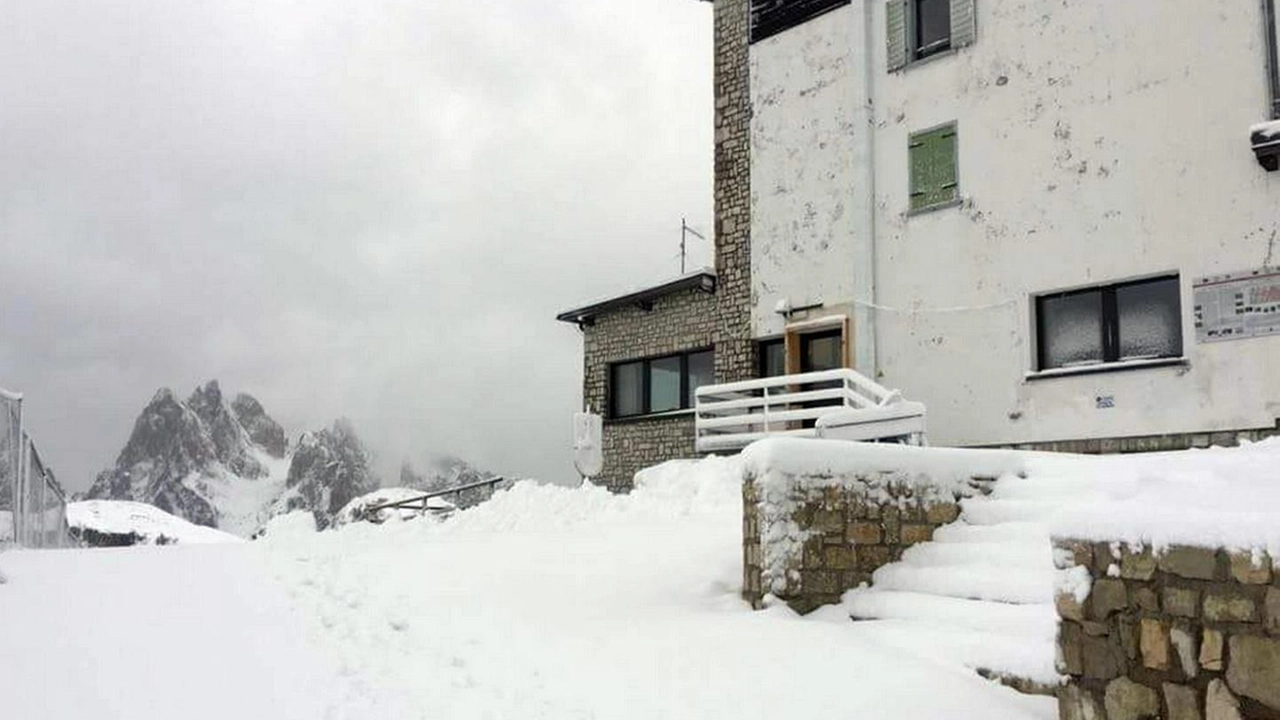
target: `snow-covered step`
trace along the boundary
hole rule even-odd
[[[949,567],[979,565],[997,565],[1012,570],[1026,570],[1034,572],[1052,565],[1052,551],[1049,542],[1007,542],[923,543],[907,548],[901,559],[902,564],[914,567]]]
[[[1013,604],[974,600],[917,593],[867,589],[849,592],[844,599],[844,606],[852,618],[859,620],[902,620],[953,627],[960,627],[1028,639],[1052,642],[1056,633],[1057,616],[1052,604]]]
[[[1047,547],[1050,543],[1050,535],[1046,525],[1034,522],[1008,522],[995,525],[971,525],[964,521],[937,528],[933,536],[933,543],[1021,543],[1028,544],[1041,543]]]
[[[881,568],[874,573],[872,586],[882,591],[892,590],[1007,603],[1052,603],[1054,582],[1052,563],[1047,563],[1041,568],[1015,568],[996,563],[930,567],[916,567],[903,563],[896,563]]]
[[[972,498],[962,502],[962,517],[969,525],[994,525],[1012,522],[1024,523],[1028,522],[1044,523],[1063,508],[1063,503],[1050,500],[1012,500],[981,498]]]

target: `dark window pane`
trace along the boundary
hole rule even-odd
[[[711,351],[690,354],[687,361],[688,377],[686,403],[685,407],[693,407],[695,403],[695,391],[700,386],[714,384],[714,357]]]
[[[613,369],[612,387],[613,416],[622,417],[640,414],[644,412],[643,401],[644,397],[643,378],[644,366],[642,362],[635,362],[615,365]]]
[[[1060,296],[1043,297],[1039,301],[1039,320],[1042,369],[1101,363],[1104,359],[1102,335],[1102,304],[1100,290]]]
[[[654,413],[679,409],[681,401],[681,365],[679,356],[650,361],[650,378],[649,411]]]
[[[1116,289],[1119,342],[1119,356],[1120,360],[1180,356],[1182,352],[1179,281],[1176,277],[1121,286]]]
[[[921,58],[948,49],[950,45],[951,24],[950,13],[950,0],[915,0],[915,39],[916,57]]]
[[[834,369],[843,367],[843,346],[841,333],[837,332],[833,334],[809,335],[801,335],[801,372],[809,372]]]
[[[785,363],[786,357],[785,344],[783,340],[775,340],[760,343],[759,348],[760,357],[759,362],[760,377],[771,377],[780,376],[786,374]]]

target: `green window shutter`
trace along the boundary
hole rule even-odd
[[[951,203],[959,197],[956,161],[956,131],[953,125],[911,136],[909,144],[910,181],[910,209],[914,211]]]
[[[951,48],[956,49],[972,45],[976,37],[976,17],[975,0],[950,0],[951,30]]]
[[[888,0],[885,5],[886,11],[886,31],[887,71],[892,72],[902,69],[906,66],[908,59],[907,26],[906,20],[907,16],[906,0]]]

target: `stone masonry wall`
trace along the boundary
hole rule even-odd
[[[715,153],[714,166],[715,263],[719,285],[717,295],[718,338],[716,361],[717,382],[733,382],[755,377],[755,356],[751,330],[750,175],[750,129],[751,107],[749,92],[749,0],[714,0],[714,104]]]
[[[876,472],[822,479],[799,479],[781,484],[749,477],[743,483],[744,515],[744,597],[758,609],[768,593],[784,601],[797,612],[806,613],[826,604],[838,603],[843,592],[869,582],[877,569],[900,559],[905,548],[930,540],[936,528],[957,520],[961,497],[981,492],[991,479],[979,478],[961,492],[931,483],[928,477]]]
[[[1231,431],[1214,431],[1103,438],[1035,442],[989,446],[995,448],[1083,454],[1117,454],[1145,452],[1163,452],[1212,447],[1234,447],[1243,442],[1257,442],[1272,437],[1280,437],[1280,425],[1268,428],[1246,429]]]
[[[593,411],[605,415],[603,442],[604,469],[595,482],[624,493],[631,488],[634,473],[641,468],[675,458],[695,457],[692,413],[614,420],[609,419],[608,374],[611,363],[699,349],[717,348],[716,335],[715,295],[691,289],[656,299],[651,310],[635,307],[621,309],[596,317],[594,325],[584,327],[584,402]]]
[[[1055,555],[1068,580],[1057,599],[1059,616],[1058,651],[1059,671],[1069,677],[1059,696],[1060,716],[1066,720],[1136,720],[1141,717],[1179,720],[1280,719],[1280,578],[1266,554],[1233,553],[1218,549],[1175,546],[1162,553],[1055,538]],[[1088,593],[1082,601],[1069,588],[1080,580],[1088,580]]]

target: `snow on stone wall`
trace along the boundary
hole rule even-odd
[[[1089,577],[1088,593],[1059,592],[1057,604],[1059,612],[1058,664],[1068,681],[1060,697],[1063,719],[1129,720],[1144,717],[1183,718],[1274,718],[1280,715],[1280,578],[1268,553],[1173,545],[1162,551],[1061,538],[1055,540],[1055,553],[1065,571],[1085,571]]]
[[[744,564],[744,597],[759,608],[771,594],[801,613],[839,601],[843,592],[870,581],[875,570],[900,559],[905,548],[931,539],[936,528],[957,520],[962,498],[981,494],[1017,455],[999,452],[930,450],[829,441],[776,439],[758,442],[743,452]]]

